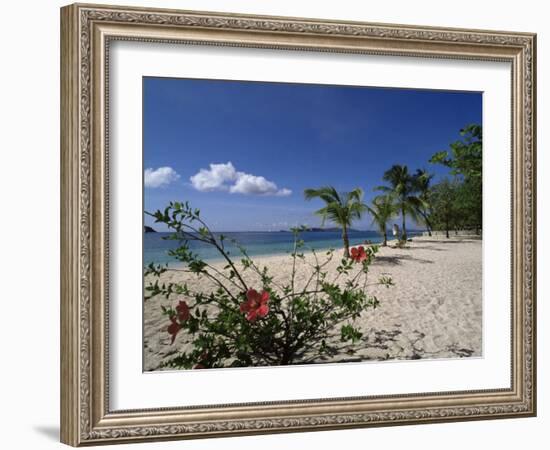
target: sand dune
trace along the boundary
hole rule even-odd
[[[338,355],[317,362],[463,357],[482,356],[482,249],[481,240],[470,239],[414,238],[407,248],[401,249],[382,246],[370,270],[371,280],[376,280],[381,275],[390,275],[396,285],[388,289],[382,285],[369,288],[369,292],[378,297],[380,304],[377,310],[367,310],[356,323],[363,333],[362,342],[354,345],[352,349],[342,347]],[[172,347],[166,328],[168,324],[166,316],[162,316],[161,305],[173,305],[176,300],[153,298],[144,303],[144,370],[156,370],[162,361],[173,353],[182,336],[178,336],[176,342]],[[291,268],[288,255],[254,258],[259,265],[268,266],[276,281],[288,279]],[[162,275],[162,281],[186,281],[193,290],[212,288],[208,281],[182,272],[168,272]],[[304,263],[300,263],[297,284],[304,283],[311,271]],[[247,282],[253,285],[256,280],[249,273]],[[328,268],[334,270],[338,263],[334,260]]]

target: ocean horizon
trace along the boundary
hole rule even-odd
[[[251,257],[255,257],[288,254],[292,253],[294,238],[293,233],[289,231],[240,231],[236,232],[214,232],[218,236],[222,234],[226,237],[225,247],[230,257],[234,257],[238,261],[242,256],[237,246],[229,241],[233,239],[243,246]],[[168,255],[168,250],[176,248],[180,245],[178,241],[162,239],[171,235],[171,232],[151,232],[144,233],[143,244],[143,263],[145,267],[151,263],[175,266],[182,264]],[[300,237],[305,243],[302,251],[307,252],[312,250],[319,251],[327,251],[331,249],[341,249],[343,245],[341,231],[309,231],[300,233]],[[223,259],[218,251],[212,246],[200,242],[190,241],[189,245],[191,250],[196,253],[205,261],[215,261]],[[379,232],[373,231],[362,231],[354,230],[349,232],[350,246],[364,244],[366,240],[376,244],[381,243],[383,239]],[[421,235],[422,231],[415,230],[407,232],[410,237]],[[388,230],[388,239],[393,239],[393,235]]]

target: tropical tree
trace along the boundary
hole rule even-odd
[[[455,228],[459,221],[460,216],[459,197],[460,185],[456,180],[452,181],[446,178],[432,188],[431,198],[433,203],[433,221],[438,230],[445,230],[447,239],[449,236],[449,231],[451,228]]]
[[[461,182],[460,191],[457,200],[460,206],[463,222],[463,226],[478,229],[482,227],[482,133],[482,129],[481,125],[475,124],[470,124],[460,131],[463,140],[456,141],[450,144],[449,149],[435,153],[430,160],[431,163],[441,164],[451,169],[451,175],[454,175],[457,180]]]
[[[431,211],[431,181],[435,175],[429,173],[424,169],[417,169],[417,170],[413,178],[416,185],[417,197],[417,211],[426,226],[429,236],[432,236],[432,225],[430,217]]]
[[[390,169],[385,172],[382,179],[390,184],[390,186],[379,186],[374,189],[392,194],[402,218],[402,233],[401,240],[407,241],[406,224],[406,216],[409,215],[413,220],[418,221],[418,210],[419,200],[415,195],[417,191],[417,185],[414,175],[410,174],[407,165],[393,165]]]
[[[435,153],[430,160],[431,163],[435,163],[442,164],[450,168],[452,175],[460,175],[466,178],[482,178],[482,125],[472,124],[459,131],[463,139],[450,144],[450,149]]]
[[[325,202],[325,206],[314,213],[318,215],[322,218],[323,226],[327,219],[342,229],[342,236],[344,247],[344,257],[349,259],[349,240],[348,231],[351,226],[353,221],[361,218],[363,213],[367,210],[367,206],[363,201],[363,189],[357,188],[349,192],[339,192],[332,186],[325,186],[317,189],[306,189],[304,192],[305,199],[310,200],[315,198],[319,198]]]
[[[372,202],[372,206],[367,208],[373,219],[372,223],[376,225],[383,238],[383,246],[387,246],[387,224],[396,214],[398,212],[393,198],[391,194],[376,196]]]

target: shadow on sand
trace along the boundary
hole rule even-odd
[[[403,254],[397,254],[399,255],[383,256],[377,256],[375,260],[375,264],[384,266],[385,265],[390,266],[401,265],[405,261],[412,261],[417,262],[423,264],[433,264],[434,261],[426,259],[418,258],[411,255]]]
[[[416,242],[435,244],[458,244],[466,242],[476,242],[482,239],[480,238],[455,238],[453,239],[452,237],[448,239],[424,239],[417,241]]]
[[[450,249],[431,246],[416,245],[413,247],[408,247],[399,250],[411,250],[413,251],[417,249],[432,251],[440,251],[438,252],[445,251],[450,251],[448,250]]]

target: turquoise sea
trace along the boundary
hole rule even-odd
[[[263,256],[290,253],[293,247],[293,233],[284,231],[278,232],[232,232],[222,233],[226,238],[226,250],[238,260],[240,259],[240,251],[228,241],[233,238],[241,245],[245,247],[250,256]],[[145,266],[153,262],[159,264],[177,264],[179,263],[167,255],[168,250],[175,248],[180,244],[176,241],[162,239],[171,233],[158,232],[154,233],[144,233],[144,250],[143,261]],[[340,231],[311,231],[300,233],[300,239],[305,241],[305,253],[308,249],[327,250],[331,248],[340,249],[343,245]],[[349,233],[350,245],[357,245],[369,240],[373,243],[378,243],[382,241],[380,234],[374,231],[353,231]],[[202,243],[190,242],[190,248],[205,260],[214,261],[220,259],[219,253],[211,246]],[[418,231],[412,231],[407,233],[411,237],[422,233]],[[392,239],[390,231],[387,238]]]

